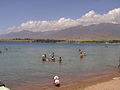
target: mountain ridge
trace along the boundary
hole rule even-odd
[[[27,30],[23,30],[19,32],[12,32],[7,34],[1,35],[0,34],[0,39],[7,39],[20,38],[24,38],[39,39],[71,39],[86,40],[101,40],[108,39],[106,40],[111,39],[120,39],[120,24],[114,24],[106,23],[102,23],[100,24],[95,24],[87,26],[82,26],[80,25],[76,26],[61,30],[57,31],[52,30],[54,31],[38,32],[34,32]]]

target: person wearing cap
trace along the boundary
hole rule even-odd
[[[60,85],[60,81],[58,76],[54,76],[54,78],[53,78],[55,86],[59,87]]]

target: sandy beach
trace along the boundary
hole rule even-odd
[[[95,85],[89,86],[82,90],[120,90],[120,84],[119,86],[120,81],[120,77],[116,77],[114,78],[113,79],[113,80],[101,83],[99,83]],[[77,89],[80,90],[82,89]]]
[[[120,73],[114,73],[110,74],[100,75],[92,76],[88,77],[84,80],[74,82],[62,85],[60,88],[54,87],[45,88],[45,90],[120,90],[120,84],[119,86],[120,80]]]
[[[40,87],[40,86],[39,84],[31,83],[21,86],[23,87],[18,86],[14,87],[11,87],[11,90],[17,90],[15,89],[20,90],[24,90],[22,89],[27,90],[120,90],[119,84],[120,82],[120,74],[119,72],[117,73],[104,74],[98,75],[90,76],[83,79],[78,80],[73,82],[66,83],[62,83],[61,81],[61,86],[59,87],[55,87],[51,82],[51,85],[46,87]]]

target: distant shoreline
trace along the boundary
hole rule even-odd
[[[82,41],[78,40],[80,41],[74,40],[63,40],[49,39],[1,39],[0,42],[28,42],[32,43],[36,42],[43,43],[84,43],[97,44],[120,44],[120,40],[86,40]]]

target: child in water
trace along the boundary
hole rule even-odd
[[[59,56],[59,62],[63,61],[62,60],[61,56],[60,58]]]
[[[59,78],[58,76],[54,76],[53,80],[55,85],[55,86],[60,87],[60,83]]]

